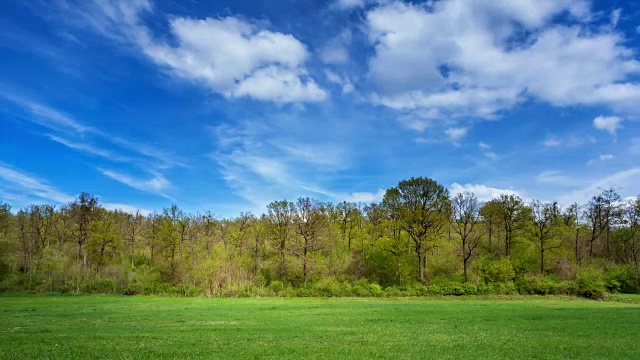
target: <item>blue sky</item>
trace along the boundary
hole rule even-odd
[[[108,208],[159,210],[173,203],[189,211],[210,210],[224,217],[244,211],[262,212],[268,201],[308,196],[327,201],[378,201],[386,189],[411,176],[430,176],[455,192],[471,190],[483,201],[503,192],[516,193],[526,199],[557,200],[565,204],[583,202],[603,188],[614,187],[625,197],[640,194],[640,4],[634,1],[526,0],[495,2],[476,0],[447,0],[420,2],[357,0],[190,1],[146,0],[80,1],[7,0],[0,12],[0,199],[18,208],[31,203],[65,204],[84,190],[97,195]]]

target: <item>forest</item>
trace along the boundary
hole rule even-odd
[[[400,296],[487,294],[552,294],[600,297],[608,293],[640,293],[640,198],[622,199],[615,189],[602,190],[587,203],[564,206],[555,202],[526,201],[515,195],[501,195],[487,202],[480,202],[473,193],[450,194],[446,188],[433,179],[420,177],[401,181],[386,191],[382,202],[367,204],[323,202],[304,197],[293,201],[282,200],[270,203],[265,214],[240,213],[236,218],[222,219],[209,212],[189,214],[174,205],[147,215],[104,209],[95,196],[84,192],[74,201],[64,206],[32,205],[22,209],[12,209],[9,204],[0,203],[0,291],[50,293],[170,294],[188,296]]]

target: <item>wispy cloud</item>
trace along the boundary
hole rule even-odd
[[[560,196],[558,200],[563,204],[571,204],[575,202],[581,204],[585,203],[593,196],[606,189],[613,188],[620,192],[623,197],[632,196],[640,193],[640,168],[635,167],[625,170],[593,180],[578,189]]]
[[[577,135],[572,134],[561,137],[554,135],[548,135],[542,143],[545,147],[552,148],[570,148],[577,147],[594,144],[596,141],[593,137]]]
[[[78,151],[84,153],[97,156],[114,161],[124,162],[128,162],[132,161],[132,159],[118,155],[108,150],[93,146],[93,145],[85,143],[77,143],[73,141],[65,139],[59,136],[50,134],[46,136],[51,140],[67,147]]]
[[[480,150],[483,154],[484,156],[490,159],[497,159],[498,155],[493,151],[491,146],[490,145],[483,142],[477,143]]]
[[[142,165],[146,168],[154,168],[187,167],[186,162],[170,153],[143,143],[143,142],[126,139],[100,130],[86,124],[58,110],[46,105],[12,95],[0,94],[3,97],[27,111],[28,116],[21,116],[20,119],[53,130],[57,134],[45,134],[49,139],[79,152],[101,157],[115,162],[129,162],[136,165]],[[104,146],[97,145],[98,142],[111,144],[118,149],[108,149]],[[127,151],[128,156],[122,155],[118,152]]]
[[[39,201],[46,201],[61,204],[71,202],[75,197],[57,189],[43,180],[23,172],[19,170],[0,163],[0,182],[3,196],[15,199],[21,199]]]
[[[592,166],[601,163],[609,162],[615,159],[615,156],[612,154],[604,154],[597,157],[598,158],[591,159],[587,162],[587,166]]]
[[[568,176],[564,174],[560,171],[554,170],[550,170],[548,171],[544,171],[537,175],[535,179],[537,183],[544,184],[550,184],[564,186],[570,186],[576,183]]]
[[[171,188],[172,184],[162,175],[158,173],[152,173],[152,177],[148,179],[143,179],[135,178],[129,175],[113,170],[99,168],[98,170],[104,175],[116,181],[138,190],[162,196],[166,198],[171,199],[166,193],[167,190]]]

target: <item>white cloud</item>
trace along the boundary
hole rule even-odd
[[[546,147],[564,147],[568,148],[577,147],[588,145],[596,143],[596,141],[594,138],[577,135],[570,134],[563,137],[559,137],[554,135],[548,135],[542,143]]]
[[[169,19],[169,31],[172,38],[168,41],[155,36],[149,28],[144,25],[140,18],[142,14],[153,10],[150,2],[143,0],[93,3],[83,16],[101,33],[122,42],[133,43],[150,59],[176,76],[200,84],[228,98],[249,97],[258,100],[280,103],[317,102],[325,100],[327,95],[309,74],[304,65],[309,55],[306,46],[292,35],[268,30],[263,25],[237,17],[195,19],[176,16]]]
[[[490,145],[483,142],[479,142],[481,143],[478,143],[478,147],[485,157],[492,159],[497,159],[498,155],[493,151],[491,146]]]
[[[358,203],[366,203],[381,202],[386,192],[384,189],[379,189],[377,193],[367,192],[356,192],[352,193],[344,198],[344,201]]]
[[[587,163],[588,166],[597,165],[595,164],[611,161],[615,159],[615,156],[611,154],[603,154],[594,159],[589,160]]]
[[[610,16],[610,19],[611,25],[614,29],[615,28],[617,27],[619,22],[622,10],[623,9],[618,8],[613,10]]]
[[[323,46],[319,49],[318,54],[320,58],[325,64],[338,65],[346,64],[349,60],[349,52],[348,47],[352,41],[352,33],[349,29],[343,31],[338,35],[330,40]]]
[[[116,210],[125,212],[130,214],[134,214],[137,212],[144,216],[147,216],[153,212],[152,210],[148,210],[140,207],[128,204],[116,203],[105,203],[101,204],[103,208],[114,211]]]
[[[211,129],[219,148],[210,157],[220,168],[221,173],[228,187],[239,196],[252,204],[254,212],[263,212],[266,205],[272,201],[285,198],[294,199],[300,196],[308,196],[312,193],[333,200],[347,197],[325,189],[323,179],[348,165],[347,154],[339,144],[324,141],[320,143],[311,141],[300,143],[292,141],[291,133],[295,131],[289,123],[247,121],[234,126],[219,126]]]
[[[51,201],[55,203],[62,204],[73,201],[74,197],[63,192],[50,185],[45,181],[10,167],[0,164],[0,187],[2,191],[1,195],[7,197],[24,199],[29,200],[34,199],[38,201]]]
[[[92,128],[81,123],[67,115],[55,109],[40,103],[12,95],[0,93],[0,96],[27,110],[31,115],[29,121],[52,130],[60,132],[67,132],[71,131],[79,134],[83,134],[87,132],[95,132],[95,129]]]
[[[138,190],[159,195],[164,197],[169,198],[165,193],[172,185],[164,176],[158,173],[153,173],[151,179],[138,179],[117,171],[99,168],[98,170],[104,175],[116,181]]]
[[[623,119],[619,117],[615,116],[597,116],[593,121],[594,127],[600,130],[606,131],[613,135],[616,135],[618,131],[622,126]]]
[[[545,171],[541,173],[536,176],[536,182],[543,184],[550,184],[561,185],[565,186],[570,185],[574,183],[571,178],[563,174],[559,171],[553,170]]]
[[[54,131],[57,134],[43,134],[53,141],[79,152],[104,158],[112,161],[144,164],[143,167],[166,168],[178,166],[187,167],[184,161],[173,154],[135,140],[130,140],[111,135],[93,127],[87,125],[80,121],[49,106],[30,100],[4,94],[0,95],[26,111],[27,115],[20,114],[20,119]],[[117,149],[108,149],[104,146],[104,142],[117,146]],[[126,149],[129,153],[127,157],[119,153]],[[140,160],[140,156],[147,158]],[[95,145],[102,142],[101,146]]]
[[[529,98],[535,98],[557,106],[566,106],[583,104],[606,105],[625,111],[640,111],[640,105],[632,100],[640,91],[640,84],[631,79],[640,72],[640,63],[633,58],[634,52],[624,46],[624,36],[620,33],[590,28],[589,21],[592,16],[588,1],[525,0],[498,2],[478,0],[444,0],[423,4],[407,4],[398,1],[372,9],[366,14],[368,40],[375,48],[375,53],[369,62],[369,77],[377,89],[372,98],[374,102],[402,111],[437,110],[436,116],[471,116],[491,118]],[[559,23],[554,20],[559,14],[568,14],[573,20],[568,23]]]
[[[97,156],[105,158],[114,161],[123,162],[127,162],[132,161],[132,159],[115,154],[111,151],[94,146],[90,144],[84,143],[75,142],[58,136],[49,134],[49,139],[53,141],[80,152]]]
[[[449,188],[451,194],[454,195],[459,193],[468,192],[475,194],[479,201],[486,202],[498,197],[503,194],[508,195],[514,195],[522,197],[524,196],[518,191],[511,189],[502,189],[489,187],[485,185],[475,184],[469,184],[461,185],[457,183],[453,183]]]
[[[592,196],[599,194],[602,190],[612,188],[616,189],[621,195],[622,197],[635,196],[636,194],[640,194],[640,168],[631,168],[593,181],[579,189],[565,194],[558,199],[561,204],[571,204],[576,202],[580,204],[585,204]]]
[[[557,137],[553,136],[547,136],[543,142],[543,145],[547,147],[558,147],[562,145],[562,143]]]
[[[457,142],[467,135],[467,131],[468,133],[468,128],[460,127],[451,127],[453,128],[448,128],[445,130],[445,134],[449,139],[452,142]]]

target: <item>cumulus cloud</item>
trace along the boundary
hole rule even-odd
[[[475,194],[479,201],[486,202],[498,197],[503,194],[508,195],[514,195],[522,197],[524,196],[518,191],[511,189],[502,189],[489,187],[485,185],[477,184],[468,184],[462,185],[457,183],[453,183],[449,188],[451,194],[454,195],[459,193],[468,192]]]
[[[593,123],[595,128],[601,130],[606,131],[613,135],[616,135],[618,131],[622,126],[623,119],[619,117],[615,116],[599,116],[594,119]]]
[[[327,94],[310,75],[304,65],[309,55],[306,46],[292,35],[268,30],[263,24],[234,16],[198,19],[175,16],[169,19],[169,39],[156,36],[142,21],[142,15],[154,11],[151,2],[144,0],[118,0],[111,2],[93,1],[88,5],[79,5],[81,15],[95,29],[107,36],[122,42],[131,43],[156,64],[178,77],[198,83],[228,98],[248,97],[256,100],[280,103],[317,102],[326,100]]]
[[[323,101],[327,95],[308,74],[303,65],[308,56],[305,45],[291,35],[265,30],[257,25],[235,17],[227,17],[220,19],[209,18],[202,20],[176,18],[170,21],[170,28],[177,42],[177,46],[155,42],[143,45],[144,52],[157,63],[168,67],[178,76],[204,84],[227,97],[249,97],[264,101],[272,101],[282,103]]]
[[[611,106],[622,111],[639,111],[640,107],[635,100],[640,93],[640,85],[632,79],[640,72],[640,63],[633,57],[634,53],[624,45],[624,36],[616,32],[589,28],[589,22],[593,15],[587,1],[523,0],[500,2],[477,0],[444,0],[422,4],[409,4],[398,1],[372,9],[366,15],[367,36],[375,51],[369,62],[369,76],[376,89],[372,101],[394,109],[440,117],[474,116],[484,118],[491,118],[527,99],[538,99],[556,106],[566,106],[582,104]],[[565,13],[571,22],[558,23],[554,20]]]

